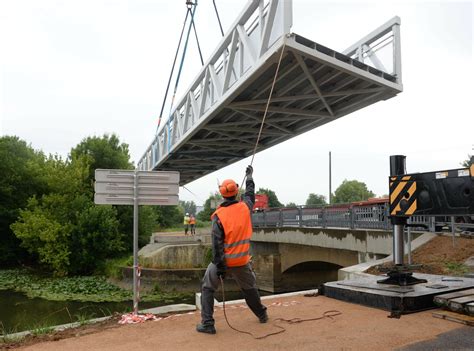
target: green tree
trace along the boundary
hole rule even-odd
[[[327,205],[326,197],[322,195],[318,194],[310,193],[306,201],[306,206],[322,206]]]
[[[157,217],[157,221],[158,227],[162,229],[174,227],[178,226],[183,224],[183,220],[184,214],[183,209],[179,206],[155,206],[154,209]]]
[[[210,218],[213,212],[215,211],[216,207],[215,205],[219,204],[222,200],[223,199],[220,193],[218,192],[214,192],[216,193],[211,193],[209,197],[206,200],[203,207],[204,207],[202,211],[197,215],[197,218],[201,221],[210,221]]]
[[[269,189],[263,188],[259,188],[257,192],[257,194],[266,194],[268,197],[268,204],[270,208],[283,207],[283,204],[278,200],[277,196],[274,191]]]
[[[0,266],[4,267],[8,265],[18,264],[18,262],[27,259],[27,253],[24,249],[20,247],[20,240],[15,236],[10,227],[15,222],[19,216],[21,209],[27,206],[28,199],[32,196],[40,196],[47,191],[47,186],[41,169],[44,162],[44,155],[40,152],[35,151],[24,141],[15,136],[5,136],[0,138],[0,251]]]
[[[94,178],[95,170],[99,168],[106,169],[134,169],[133,163],[130,162],[129,147],[127,143],[121,143],[118,137],[114,134],[111,135],[105,134],[101,137],[94,136],[85,138],[75,147],[71,149],[70,158],[73,160],[82,156],[87,156],[90,160],[89,180],[91,181],[91,187]]]
[[[460,164],[464,167],[470,167],[472,158],[474,156],[468,155],[468,156],[469,157]]]
[[[121,142],[116,134],[111,135],[105,134],[101,137],[94,136],[85,138],[75,147],[71,149],[70,158],[73,161],[81,157],[86,157],[89,161],[89,170],[88,183],[92,189],[95,172],[96,169],[133,169],[133,163],[130,161],[129,148],[128,144]],[[131,251],[133,247],[133,206],[114,206],[116,211],[119,224],[119,232],[123,234],[124,246],[127,252]],[[139,246],[144,246],[149,242],[149,238],[156,224],[158,213],[147,206],[141,206],[139,213]]]
[[[285,207],[299,207],[295,204],[297,203],[292,202],[288,202],[290,203],[287,203]]]
[[[370,198],[375,196],[373,192],[367,189],[367,187],[365,183],[354,180],[349,181],[345,179],[342,184],[337,188],[333,196],[333,203],[348,203],[356,201],[364,201]]]
[[[180,205],[183,209],[183,212],[186,213],[192,214],[196,214],[196,203],[195,205],[194,201],[179,201]]]
[[[23,247],[36,257],[39,263],[57,275],[76,274],[85,274],[90,273],[107,258],[116,256],[124,251],[123,235],[119,232],[116,209],[111,206],[95,206],[92,200],[92,192],[88,183],[90,158],[81,157],[65,161],[58,157],[51,157],[45,162],[44,171],[45,178],[51,192],[38,198],[34,197],[30,198],[27,209],[20,211],[20,218],[11,227],[16,236],[21,240]]]

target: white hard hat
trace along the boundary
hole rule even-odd
[[[189,213],[186,213],[186,215],[189,215]]]

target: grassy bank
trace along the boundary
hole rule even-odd
[[[107,281],[106,277],[102,276],[89,276],[63,277],[59,278],[46,276],[37,272],[21,269],[14,269],[10,270],[0,270],[0,290],[13,290],[24,293],[30,298],[42,298],[54,301],[108,302],[119,302],[132,300],[132,291],[123,289]],[[191,294],[181,293],[173,293],[163,292],[158,289],[154,289],[147,293],[143,293],[141,297],[141,301],[157,301],[170,300],[187,297]]]

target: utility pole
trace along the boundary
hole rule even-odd
[[[331,162],[331,151],[329,151],[329,204],[333,203],[332,202],[332,185]]]

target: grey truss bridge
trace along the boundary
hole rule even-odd
[[[281,52],[284,50],[280,67],[258,148],[258,152],[382,100],[390,99],[401,92],[400,19],[395,17],[344,51],[339,52],[290,32],[292,21],[292,2],[288,0],[251,0],[231,27],[184,95],[178,102],[169,118],[157,134],[137,165],[139,170],[171,170],[180,172],[181,186],[250,155],[253,151]],[[380,48],[391,48],[391,67],[385,67],[377,55]]]

